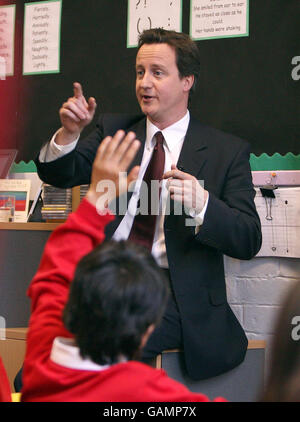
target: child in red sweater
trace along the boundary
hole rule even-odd
[[[127,242],[103,242],[105,226],[115,217],[103,211],[108,202],[114,198],[114,193],[104,195],[97,192],[97,181],[110,180],[116,185],[116,195],[124,193],[129,183],[137,177],[138,168],[133,169],[126,180],[119,183],[119,172],[124,174],[140,146],[133,132],[126,135],[120,130],[113,138],[105,138],[98,150],[93,168],[91,184],[87,196],[80,205],[77,211],[69,216],[68,220],[54,231],[47,242],[39,268],[29,288],[32,305],[23,375],[22,401],[72,401],[125,402],[150,401],[163,402],[208,401],[207,396],[190,392],[186,387],[168,377],[163,370],[158,370],[137,361],[140,351],[163,313],[168,296],[168,284],[151,254],[142,248]]]

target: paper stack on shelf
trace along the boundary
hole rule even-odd
[[[72,211],[72,188],[65,189],[57,188],[51,185],[43,184],[43,190],[42,194],[43,200],[43,204],[41,212],[43,220],[65,220]]]

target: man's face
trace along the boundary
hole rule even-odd
[[[180,78],[176,62],[175,50],[169,44],[145,44],[139,49],[136,59],[136,93],[142,112],[147,115],[152,123],[162,129],[172,124],[183,117],[186,113],[188,100],[189,90],[193,82],[193,76]]]

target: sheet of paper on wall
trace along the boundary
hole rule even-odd
[[[30,3],[25,4],[24,21],[24,40],[23,63],[23,75],[30,75],[44,73],[58,73],[60,70],[60,39],[61,17],[61,0],[55,0],[53,1],[46,1]]]
[[[147,0],[128,0],[127,43],[128,48],[137,46],[140,33],[144,30],[159,27],[170,30],[181,32],[182,24],[182,0],[161,0],[157,1]]]
[[[15,15],[16,5],[8,5],[6,6],[0,6],[0,80],[4,80],[8,76],[13,76],[14,72],[14,49],[15,27]]]
[[[249,0],[246,0],[234,2],[226,0],[220,0],[216,1],[208,0],[191,0],[190,15],[190,34],[193,39],[198,40],[218,38],[236,37],[249,36]]]
[[[31,180],[0,179],[0,222],[27,222],[30,192]]]
[[[259,188],[256,188],[257,195],[255,201],[262,227],[262,234],[263,240],[261,249],[257,256],[266,257],[274,256],[275,257],[283,257],[300,258],[300,187],[286,187],[274,189],[275,198],[264,196]]]

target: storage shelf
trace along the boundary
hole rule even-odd
[[[26,230],[47,231],[51,231],[63,223],[50,223],[44,222],[46,223],[33,222],[25,223],[27,222],[21,223],[0,223],[0,230]]]

